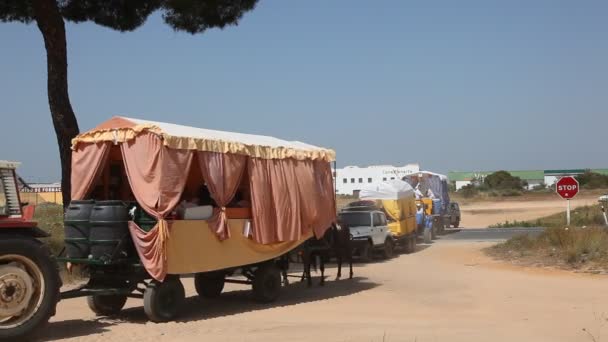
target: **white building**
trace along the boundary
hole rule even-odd
[[[365,167],[352,166],[348,166],[334,170],[334,177],[336,184],[336,193],[340,195],[356,195],[363,185],[370,184],[376,184],[386,180],[397,179],[401,179],[405,176],[420,171],[420,166],[416,163],[398,167],[390,165],[377,165]]]

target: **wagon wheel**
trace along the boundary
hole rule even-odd
[[[185,291],[183,286],[178,277],[166,278],[164,282],[153,282],[147,287],[144,293],[144,311],[150,320],[157,323],[169,321],[175,318],[178,314],[185,300]]]
[[[267,303],[274,302],[279,296],[281,288],[281,276],[280,271],[273,263],[267,263],[259,267],[254,273],[253,286],[253,294],[255,300],[261,303]]]
[[[89,307],[93,312],[99,316],[109,316],[118,314],[126,304],[127,299],[127,295],[93,295],[87,297],[87,303]]]
[[[214,298],[219,297],[223,290],[225,282],[225,277],[224,273],[218,272],[210,272],[208,273],[197,273],[194,278],[196,290],[199,296],[207,298]]]

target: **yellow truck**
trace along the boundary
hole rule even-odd
[[[360,190],[359,199],[363,201],[374,201],[377,207],[386,214],[388,222],[388,226],[395,245],[402,246],[407,253],[415,251],[416,239],[416,202],[414,190],[408,183],[400,180],[390,180],[376,184],[370,185]]]

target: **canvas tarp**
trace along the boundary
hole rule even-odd
[[[168,259],[167,245],[171,237],[171,228],[165,217],[175,208],[185,188],[186,178],[192,167],[201,168],[202,182],[207,183],[210,194],[219,205],[208,225],[218,240],[225,240],[230,238],[229,225],[225,216],[225,205],[233,199],[235,186],[242,174],[248,174],[253,214],[252,241],[263,245],[299,241],[313,232],[319,238],[335,220],[335,198],[329,161],[333,160],[335,153],[331,150],[299,142],[290,142],[270,137],[216,131],[156,122],[119,117],[115,117],[90,131],[73,138],[72,193],[74,200],[86,198],[107,156],[108,145],[120,145],[125,171],[133,194],[143,209],[158,220],[157,225],[149,231],[142,230],[132,221],[129,225],[131,235],[143,265],[155,280],[163,280],[167,272]],[[208,255],[208,257],[223,258],[223,255]],[[200,162],[192,163],[194,156]],[[226,158],[219,157],[217,153],[224,154]]]
[[[441,199],[442,203],[442,212],[446,212],[450,201],[447,176],[429,171],[422,171],[406,176],[405,180],[414,188],[418,187],[424,196],[429,188],[432,191],[435,197]]]
[[[392,222],[389,223],[389,228],[393,234],[399,236],[413,232],[415,228],[415,197],[413,188],[406,182],[399,180],[390,180],[376,184],[370,184],[360,190],[359,197],[362,200],[376,200],[384,210],[388,217]]]

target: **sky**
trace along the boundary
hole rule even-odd
[[[304,1],[261,0],[253,11],[245,14],[239,25],[195,35],[172,31],[157,12],[135,32],[121,33],[89,23],[67,25],[70,98],[82,132],[116,115],[215,129],[269,135],[288,140],[297,140],[336,150],[339,166],[356,165],[420,163],[422,168],[438,172],[509,169],[594,168],[608,167],[608,2],[600,0],[574,1],[548,0],[522,1],[425,0],[415,1],[316,0]],[[0,159],[21,161],[20,174],[30,181],[57,181],[60,176],[59,158],[46,95],[46,60],[42,38],[36,26],[17,23],[0,24]]]

